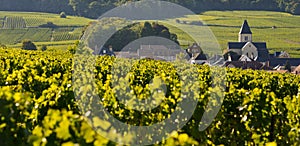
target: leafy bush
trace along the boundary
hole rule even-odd
[[[7,46],[3,44],[0,43],[0,48],[5,49],[7,49]]]
[[[47,46],[46,45],[42,45],[41,48],[42,51],[46,51],[47,50]]]
[[[55,28],[59,27],[52,22],[48,22],[45,24],[39,25],[39,27],[44,28]]]
[[[150,22],[145,22],[143,23],[137,23],[127,26],[113,34],[113,36],[108,40],[104,46],[104,47],[109,48],[110,44],[111,46],[112,44],[114,51],[119,51],[121,50],[127,45],[133,41],[143,37],[153,36],[157,36],[166,38],[174,42],[175,43],[179,44],[176,34],[170,32],[168,28],[166,26],[153,22],[151,25]],[[100,34],[92,34],[95,35],[102,35]],[[134,49],[140,49],[138,48],[131,48]]]
[[[85,113],[79,110],[80,103],[75,98],[73,88],[80,85],[76,84],[79,80],[73,83],[74,72],[72,59],[74,55],[65,51],[57,52],[37,52],[22,50],[0,50],[0,145],[118,145],[101,136],[91,127],[83,116]],[[195,65],[198,74],[190,74],[198,78],[189,84],[192,88],[195,83],[199,84],[200,91],[196,109],[188,123],[179,131],[172,134],[170,138],[157,144],[162,145],[261,145],[270,144],[287,145],[300,145],[300,100],[299,96],[300,82],[300,76],[289,74],[270,73],[263,71],[259,71],[235,69],[227,69],[226,76],[226,86],[224,102],[220,111],[210,126],[203,132],[198,131],[198,126],[211,93],[212,79],[212,71],[210,67]],[[168,118],[176,107],[176,104],[182,101],[182,97],[177,95],[182,92],[177,70],[170,63],[153,60],[141,60],[130,69],[127,77],[119,80],[118,88],[125,93],[129,92],[122,90],[124,85],[129,85],[133,91],[129,94],[135,94],[139,99],[149,95],[149,84],[154,75],[160,76],[167,86],[165,101],[154,110],[140,112],[128,108],[113,96],[112,77],[111,70],[116,58],[106,56],[94,58],[90,60],[95,62],[93,68],[96,92],[100,95],[100,99],[94,99],[89,97],[91,87],[83,86],[79,90],[83,98],[88,99],[85,104],[102,104],[108,112],[122,122],[134,125],[150,125]],[[114,128],[109,122],[104,125],[95,123],[117,138],[121,136],[114,133]],[[123,60],[123,63],[116,64],[116,73],[128,66],[131,60]],[[78,62],[85,64],[87,62],[83,59]],[[129,142],[136,140],[128,137]],[[80,70],[80,74],[87,70]],[[185,70],[181,70],[185,73],[190,73]],[[182,66],[188,67],[189,63]],[[82,67],[89,69],[87,65]],[[126,78],[128,83],[124,84]],[[97,118],[92,121],[99,121]]]
[[[24,50],[37,50],[37,48],[35,44],[29,40],[23,40],[22,43],[22,47],[20,47]]]

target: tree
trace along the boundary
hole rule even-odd
[[[143,23],[145,24],[137,23],[135,23],[127,26],[125,27],[113,34],[113,36],[108,40],[104,46],[106,48],[108,48],[110,44],[111,45],[114,47],[114,51],[120,51],[126,46],[135,40],[136,40],[143,37],[154,36],[163,37],[172,41],[178,44],[179,44],[178,40],[177,39],[177,35],[170,32],[168,28],[166,26],[155,23],[152,24],[148,22]],[[139,49],[137,48],[131,48],[134,49]]]
[[[166,38],[170,38],[171,34],[170,33],[167,29],[162,30],[159,34],[159,36]]]
[[[39,27],[46,28],[55,28],[59,27],[52,22],[48,22],[45,24],[39,25]]]
[[[288,61],[287,61],[284,67],[286,71],[287,69],[290,73],[292,71],[291,68],[290,62]]]
[[[46,45],[42,45],[41,48],[42,51],[46,51],[47,50],[47,46]]]
[[[29,40],[23,40],[22,43],[22,47],[20,47],[24,50],[37,50],[36,45],[32,42]]]
[[[299,15],[300,13],[300,3],[296,3],[294,4],[293,4],[290,11],[294,14]]]
[[[146,21],[144,24],[144,26],[141,33],[141,37],[153,36],[154,35],[154,31],[150,23]]]
[[[7,49],[7,46],[3,44],[0,43],[0,48],[5,49]]]

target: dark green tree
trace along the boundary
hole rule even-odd
[[[42,51],[46,51],[47,50],[47,46],[46,45],[42,45],[41,48]]]
[[[32,41],[28,40],[23,40],[22,43],[22,47],[20,47],[24,50],[37,50],[37,47],[36,46]]]
[[[3,44],[0,43],[0,48],[5,49],[7,49],[7,46]]]
[[[141,33],[141,37],[144,37],[151,36],[155,35],[155,33],[150,23],[149,22],[145,22],[144,25],[144,26]]]
[[[286,71],[287,69],[290,73],[292,71],[291,68],[290,62],[288,61],[287,61],[284,67]]]
[[[159,23],[154,23],[152,24],[148,22],[144,22],[144,24],[137,23],[129,25],[116,32],[106,43],[104,46],[104,47],[108,48],[111,44],[113,47],[114,51],[119,51],[121,50],[127,45],[133,41],[143,37],[151,36],[155,36],[162,37],[169,39],[174,42],[178,44],[179,44],[178,40],[177,39],[177,35],[170,32],[168,28],[163,25],[157,24]],[[134,48],[137,49],[139,48]]]

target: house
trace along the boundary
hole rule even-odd
[[[299,75],[300,75],[300,65],[296,67],[292,73]]]
[[[289,54],[290,53],[288,53],[285,51],[281,51],[279,52],[275,52],[274,54],[270,54],[270,57],[281,58],[291,58]]]
[[[191,46],[189,46],[186,50],[186,52],[191,63],[194,64],[203,64],[208,63],[207,58],[207,57],[203,52],[200,46],[196,43],[195,43]]]
[[[113,50],[112,46],[109,46],[109,48],[101,47],[102,48],[98,48],[96,45],[95,48],[96,51],[95,51],[97,55],[103,56],[107,55],[108,56],[116,56]]]
[[[300,65],[300,58],[279,58],[271,57],[270,60],[270,66],[274,67],[279,66],[285,66],[288,62],[293,68],[293,66],[297,66]]]
[[[252,32],[248,24],[247,20],[244,20],[244,22],[240,30],[238,40],[240,41],[236,42],[229,42],[228,45],[228,52],[232,52],[237,55],[233,56],[229,55],[229,61],[236,61],[240,60],[240,57],[243,57],[243,61],[244,59],[248,59],[248,61],[255,61],[259,62],[263,64],[268,64],[269,62],[269,52],[267,48],[266,42],[253,42],[252,39]]]
[[[137,55],[140,59],[147,58],[151,58],[157,60],[172,61],[176,60],[176,56],[181,53],[183,53],[185,52],[181,49],[168,48],[167,46],[161,45],[142,45],[141,44],[140,49],[137,50]]]

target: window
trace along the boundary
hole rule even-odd
[[[245,41],[248,41],[249,37],[248,39],[248,36],[245,36]]]

